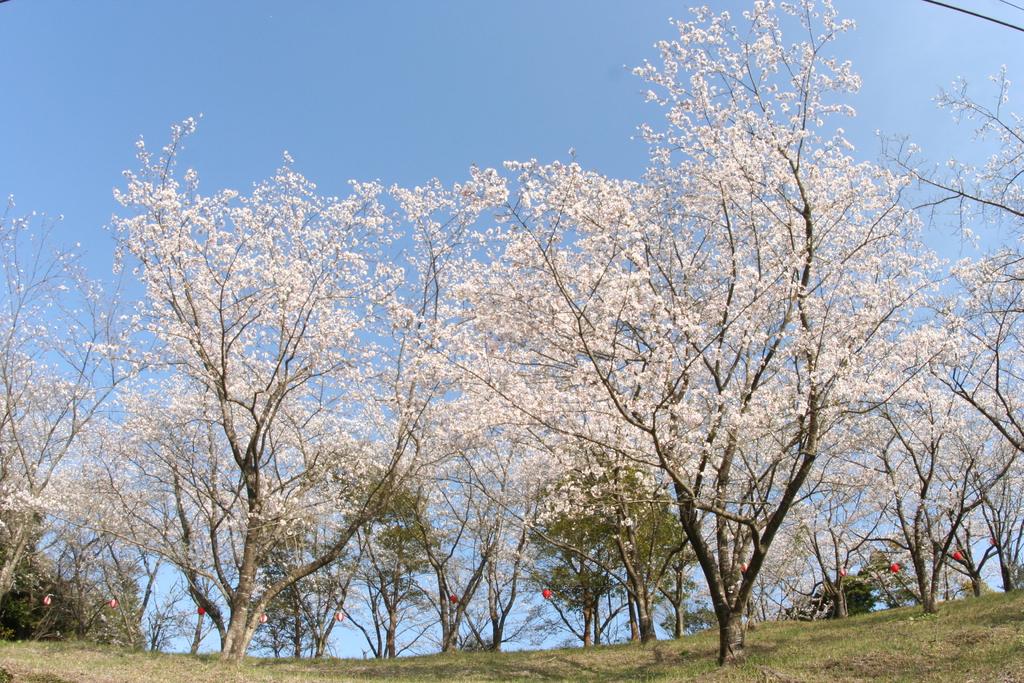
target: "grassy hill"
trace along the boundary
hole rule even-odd
[[[404,658],[389,662],[354,660],[269,660],[252,658],[239,665],[221,664],[215,657],[140,653],[78,643],[0,643],[0,683],[138,682],[187,681],[305,681],[385,679],[391,681],[480,681],[513,680],[674,681],[698,679],[702,681],[936,681],[1024,683],[1024,595],[1024,591],[942,604],[938,616],[924,616],[918,608],[892,610],[835,622],[762,624],[748,634],[748,659],[742,666],[719,670],[714,661],[717,645],[714,632],[645,646],[633,645],[607,646],[585,651],[577,649],[508,653],[465,653]]]

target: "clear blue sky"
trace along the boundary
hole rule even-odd
[[[494,165],[508,159],[555,159],[574,146],[583,164],[610,174],[635,177],[643,166],[644,148],[630,139],[637,123],[660,115],[640,98],[641,83],[624,68],[654,55],[653,41],[673,35],[667,17],[684,17],[691,2],[582,0],[451,1],[447,2],[210,1],[14,0],[0,4],[0,196],[15,195],[19,211],[37,210],[66,216],[60,235],[87,245],[97,275],[107,268],[109,245],[102,227],[116,208],[110,192],[134,161],[133,142],[141,133],[153,147],[164,143],[170,122],[202,112],[205,117],[185,159],[200,170],[206,189],[229,186],[242,189],[273,171],[286,148],[296,158],[298,168],[328,192],[342,193],[349,177],[415,184],[435,175],[447,180],[459,179],[470,164]],[[948,156],[949,117],[933,108],[930,99],[939,87],[961,73],[979,84],[1003,63],[1024,80],[1024,34],[912,0],[836,0],[841,12],[857,20],[860,29],[839,46],[865,77],[856,134],[866,155],[875,154],[871,130],[912,134],[938,157]],[[959,4],[1024,25],[1024,13],[995,0],[956,0]],[[712,2],[737,14],[747,2]]]
[[[134,166],[134,142],[141,133],[153,148],[165,143],[169,123],[202,112],[205,117],[187,152],[186,163],[199,169],[206,190],[226,186],[242,189],[273,171],[286,149],[302,171],[328,193],[344,193],[347,178],[415,184],[435,175],[449,181],[461,178],[470,164],[496,165],[507,159],[562,159],[572,146],[585,166],[613,175],[637,177],[644,165],[645,149],[630,138],[637,124],[661,115],[641,99],[642,83],[625,69],[655,55],[651,44],[674,33],[666,18],[686,16],[687,0],[516,0],[425,2],[211,0],[13,0],[0,4],[0,195],[14,194],[19,210],[65,215],[58,237],[83,243],[96,276],[109,273],[110,241],[103,228],[117,207],[110,194],[123,169]],[[913,136],[935,159],[970,150],[968,130],[957,131],[931,101],[938,88],[963,74],[983,92],[984,78],[1006,63],[1012,77],[1024,81],[1024,34],[912,0],[836,0],[841,13],[858,21],[859,29],[836,49],[854,62],[864,79],[857,123],[849,127],[865,158],[875,157],[874,129]],[[1024,13],[997,0],[948,0],[1023,26]],[[737,15],[749,2],[711,2]],[[1024,94],[1016,94],[1017,110],[1024,110]]]

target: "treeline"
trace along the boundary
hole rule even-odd
[[[660,47],[662,63],[638,68],[665,120],[641,129],[652,159],[641,181],[611,179],[571,163],[510,163],[502,170],[473,168],[465,182],[404,188],[354,182],[345,198],[324,196],[285,159],[280,170],[247,193],[200,190],[198,172],[177,167],[194,120],[179,123],[160,152],[139,143],[139,165],[114,194],[124,210],[113,220],[120,291],[102,287],[83,272],[74,252],[55,247],[45,220],[6,213],[0,238],[4,288],[0,325],[0,618],[5,638],[82,637],[146,648],[217,646],[228,660],[255,651],[281,656],[330,655],[339,628],[362,635],[368,656],[574,641],[587,645],[719,629],[721,664],[742,658],[747,627],[758,620],[838,618],[883,606],[917,603],[933,613],[942,600],[1021,586],[1024,557],[1024,417],[1020,403],[1024,128],[1006,109],[1008,80],[997,76],[996,106],[988,107],[962,85],[937,100],[997,148],[986,164],[931,166],[914,145],[893,143],[879,161],[856,159],[841,127],[860,78],[831,52],[850,25],[825,1],[778,8],[759,2],[740,22],[704,9]],[[949,269],[921,241],[923,225],[950,217],[976,234],[1011,235]]]

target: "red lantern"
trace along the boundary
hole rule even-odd
[[[197,608],[197,614],[201,617],[205,615],[206,614],[206,610],[201,606]]]
[[[746,563],[744,563],[740,565],[740,569],[741,573],[746,573],[748,568]]]
[[[839,572],[839,576],[841,577],[845,577],[847,575],[847,571],[845,568],[841,568]]]
[[[119,605],[119,601],[115,598],[111,598],[111,599],[107,601],[107,605],[112,609],[117,609]]]
[[[995,537],[991,537],[990,540],[990,545],[995,546],[999,545],[998,544],[997,541]]]
[[[962,553],[960,551],[956,551],[952,554],[952,558],[957,561],[962,561],[963,557]]]
[[[901,566],[897,563],[895,562],[890,565],[890,571],[895,574],[900,572]]]
[[[262,613],[259,618],[259,623],[261,624],[265,624],[268,620],[268,616],[266,613]]]
[[[339,611],[335,613],[334,617],[336,622],[342,622],[344,618],[344,613],[340,611]]]
[[[452,593],[449,597],[449,599],[450,603],[454,605],[458,603],[458,599],[456,595]]]
[[[550,589],[546,588],[542,590],[542,595],[545,600],[546,600],[551,598],[553,593]]]
[[[43,597],[42,602],[43,606],[50,606],[52,603],[52,594],[48,594]]]

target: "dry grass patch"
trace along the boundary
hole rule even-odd
[[[92,645],[72,643],[0,643],[0,669],[9,672],[8,681],[0,672],[0,683],[160,683],[182,681],[254,682],[265,681],[299,682],[384,680],[410,683],[428,681],[708,681],[712,683],[759,682],[789,683],[827,681],[939,681],[1024,683],[1024,593],[991,595],[942,605],[938,616],[926,616],[914,608],[888,611],[834,622],[761,624],[748,634],[748,657],[741,666],[722,669],[716,666],[717,632],[705,633],[675,641],[662,641],[649,645],[612,645],[587,650],[573,649],[506,653],[461,653],[402,658],[386,662],[344,659],[306,660],[275,660],[251,658],[238,665],[221,663],[216,657],[139,653]]]

